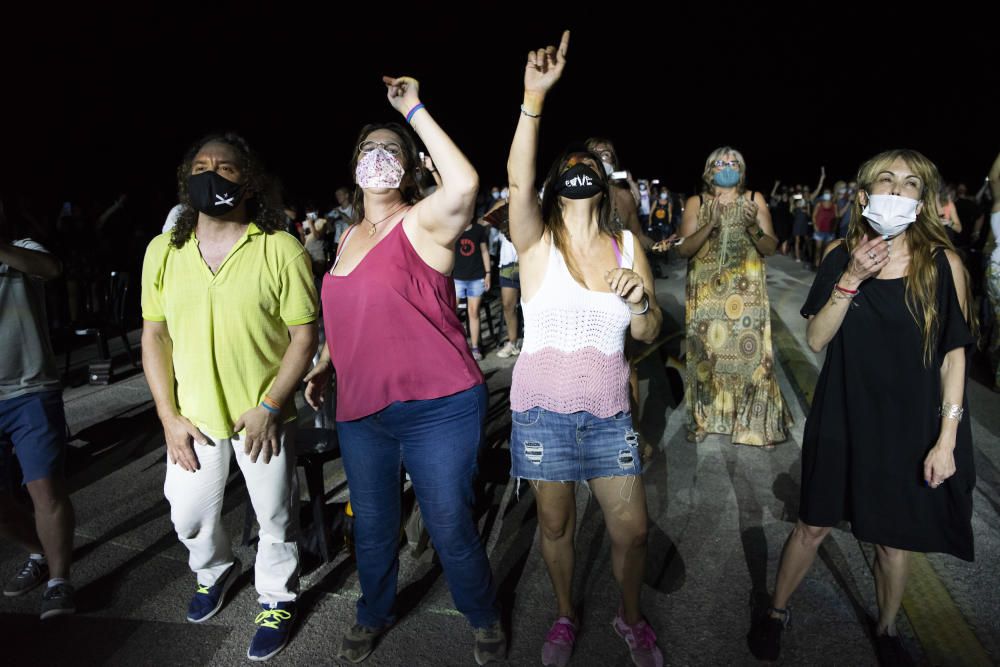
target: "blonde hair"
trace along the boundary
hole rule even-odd
[[[705,164],[702,177],[704,192],[709,193],[714,193],[713,170],[715,160],[724,159],[726,155],[732,155],[740,166],[740,179],[736,189],[739,194],[743,194],[746,189],[746,162],[741,152],[729,146],[724,146],[714,150],[707,158]]]
[[[938,279],[935,255],[946,250],[956,251],[938,218],[937,196],[940,188],[940,174],[934,163],[917,151],[905,149],[893,149],[878,154],[861,165],[857,174],[858,188],[871,196],[871,187],[879,174],[890,169],[893,162],[900,158],[922,182],[920,200],[923,205],[915,221],[906,229],[906,239],[910,252],[910,263],[906,278],[905,298],[908,309],[923,333],[923,352],[925,366],[931,366],[939,330],[939,315],[937,305],[937,291]],[[846,240],[849,254],[861,244],[865,235],[871,236],[872,231],[862,213],[864,207],[857,197],[853,204]],[[978,323],[971,311],[972,297],[968,277],[966,273],[966,319],[975,336]]]

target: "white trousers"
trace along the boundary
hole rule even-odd
[[[231,460],[234,455],[241,471],[260,527],[258,549],[255,566],[255,584],[261,604],[295,600],[298,592],[299,557],[297,548],[299,501],[294,444],[294,422],[282,428],[280,454],[265,464],[261,455],[254,464],[244,452],[244,440],[238,435],[228,439],[210,438],[212,445],[193,444],[201,468],[192,473],[171,462],[168,455],[164,493],[171,507],[171,519],[180,540],[189,549],[189,566],[196,573],[198,585],[211,586],[234,562],[231,540],[222,523],[223,498]]]

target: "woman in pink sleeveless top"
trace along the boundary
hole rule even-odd
[[[590,152],[568,152],[553,164],[546,181],[541,206],[535,194],[535,162],[544,96],[561,76],[570,37],[567,31],[558,50],[553,46],[529,54],[524,77],[524,101],[508,161],[511,239],[519,255],[525,334],[511,389],[512,423],[511,445],[512,477],[530,480],[537,502],[542,553],[555,591],[557,612],[542,648],[543,665],[565,665],[571,657],[578,621],[572,599],[576,483],[587,483],[603,511],[610,535],[612,568],[623,596],[612,626],[626,642],[635,665],[662,666],[663,659],[653,631],[641,614],[640,599],[646,552],[647,515],[637,438],[629,411],[629,367],[624,355],[625,332],[646,343],[654,340],[663,320],[656,301],[651,270],[633,234],[613,229],[607,177],[598,157]]]
[[[420,198],[418,149],[409,131],[396,123],[366,126],[360,134],[352,161],[355,178],[354,223],[342,236],[334,266],[324,278],[322,297],[327,345],[315,369],[307,377],[306,399],[316,408],[335,368],[337,381],[337,429],[355,517],[355,545],[362,596],[358,602],[356,624],[345,633],[338,657],[360,663],[371,653],[379,636],[395,622],[394,608],[397,578],[401,463],[409,473],[422,514],[458,608],[474,628],[476,658],[480,665],[505,655],[506,639],[500,626],[490,566],[473,520],[473,487],[487,399],[482,372],[472,358],[456,310],[456,297],[451,278],[455,241],[471,218],[479,180],[473,167],[418,100],[418,83],[410,77],[385,78],[390,104],[406,118],[433,158],[442,183],[427,199]]]

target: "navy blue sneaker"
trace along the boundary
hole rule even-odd
[[[235,581],[240,571],[240,561],[235,558],[233,563],[219,579],[210,587],[199,585],[189,605],[187,620],[193,623],[201,623],[213,617],[221,608],[224,602],[225,594]]]
[[[296,603],[292,601],[284,601],[271,604],[261,604],[262,610],[254,619],[258,627],[247,653],[247,657],[253,661],[264,661],[280,652],[287,644],[295,618]]]

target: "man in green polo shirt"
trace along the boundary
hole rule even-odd
[[[189,564],[197,576],[197,589],[189,605],[187,619],[195,624],[210,619],[223,605],[226,591],[241,571],[220,518],[230,458],[236,456],[261,527],[254,579],[262,610],[255,618],[258,628],[247,653],[251,660],[265,660],[285,647],[294,618],[298,590],[297,493],[293,431],[295,415],[294,392],[316,349],[317,299],[308,256],[298,241],[285,232],[282,208],[270,200],[271,185],[259,162],[241,137],[228,134],[200,140],[187,154],[178,172],[180,199],[185,208],[172,232],[154,237],[145,254],[142,283],[143,365],[164,430],[168,457],[165,491],[175,529],[190,553]]]

